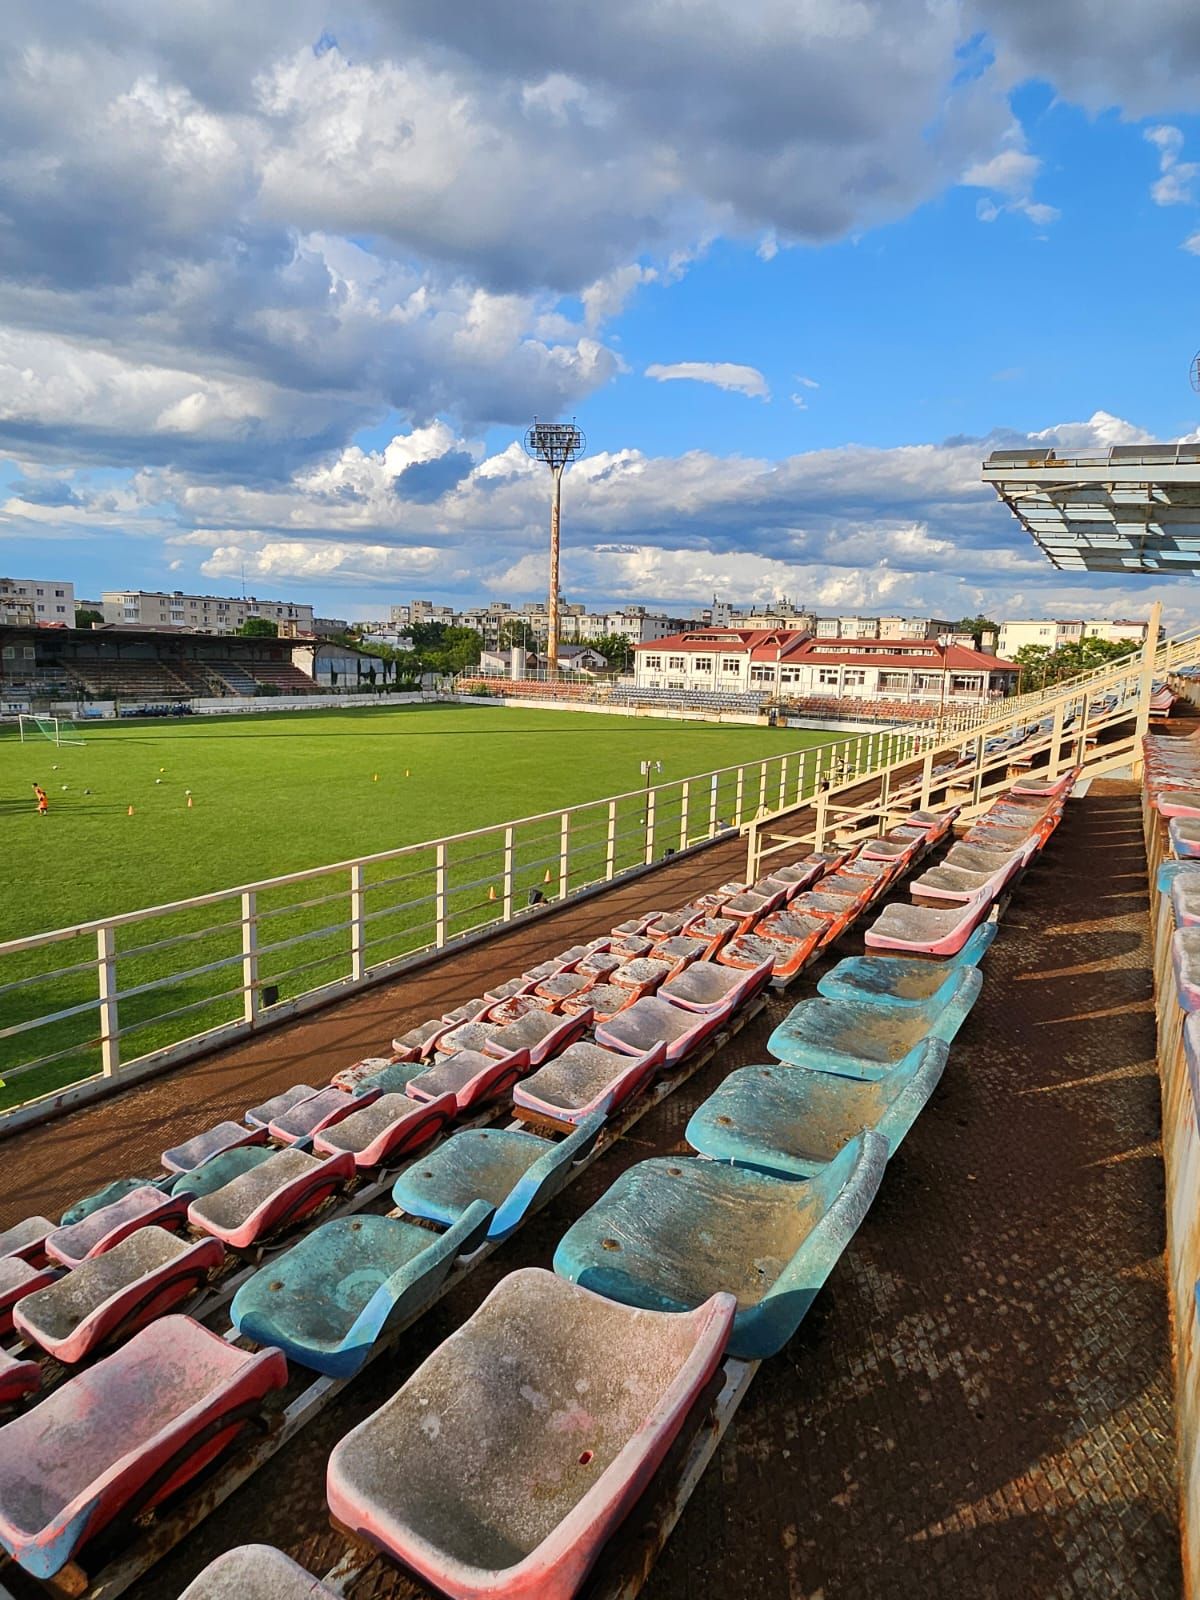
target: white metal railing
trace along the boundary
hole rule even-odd
[[[537,904],[556,904],[739,828],[843,781],[916,753],[919,730],[881,728],[557,810],[0,943],[0,1076],[8,1106],[40,1115],[45,1096],[66,1092],[69,1102],[188,1056],[399,970],[405,965],[530,913]]]

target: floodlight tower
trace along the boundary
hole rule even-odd
[[[536,419],[524,436],[524,449],[530,457],[549,466],[552,477],[552,493],[547,654],[548,672],[557,668],[559,637],[558,613],[561,479],[566,465],[580,458],[586,452],[586,436],[573,420],[569,423],[542,423]]]

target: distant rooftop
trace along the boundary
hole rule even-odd
[[[1060,569],[1126,573],[1200,572],[1200,444],[1185,443],[1114,446],[1104,451],[1027,449],[994,451],[983,464],[982,473],[1053,564]]]

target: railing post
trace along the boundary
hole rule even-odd
[[[679,850],[683,850],[687,847],[688,835],[690,793],[690,780],[685,779],[682,784],[681,791]]]
[[[785,755],[781,758],[777,809],[782,811],[786,804],[786,793],[789,757]]]
[[[612,880],[615,871],[617,817],[617,804],[615,800],[610,800],[608,805],[606,847],[606,863],[605,872],[606,880]]]
[[[644,864],[648,866],[653,864],[654,856],[654,844],[656,799],[657,791],[652,788],[647,791],[646,816],[646,828]]]
[[[758,797],[756,807],[756,816],[762,814],[766,808],[767,763],[765,760],[760,763]]]
[[[361,980],[365,974],[364,882],[362,865],[356,862],[350,869],[351,943],[351,978],[356,981]]]
[[[714,837],[717,831],[719,795],[719,775],[714,771],[710,784],[709,831],[709,838]]]
[[[806,750],[801,753],[798,763],[795,803],[799,804],[804,797],[807,775],[811,752]]]
[[[924,810],[929,808],[932,785],[933,766],[934,760],[933,752],[929,751],[923,758],[921,780],[920,809]]]
[[[101,1062],[103,1075],[110,1078],[119,1070],[120,1052],[114,929],[105,924],[97,932],[97,958]]]
[[[243,1020],[252,1027],[256,1025],[260,1010],[260,991],[259,987],[256,894],[254,890],[248,890],[241,895],[241,934],[243,989]]]
[[[446,845],[440,841],[435,848],[435,944],[438,949],[444,947],[446,940],[446,884],[447,880],[446,861]]]
[[[1067,703],[1065,699],[1060,699],[1055,706],[1049,757],[1048,775],[1052,781],[1058,775],[1062,750],[1064,717]]]
[[[828,793],[822,789],[817,795],[815,809],[815,827],[814,850],[819,851],[823,848],[825,834],[828,803]]]
[[[735,796],[735,812],[733,821],[735,827],[740,827],[742,820],[744,796],[744,766],[739,765],[737,769]]]
[[[1141,670],[1139,676],[1132,767],[1134,779],[1140,780],[1143,763],[1143,751],[1142,742],[1148,732],[1150,703],[1158,645],[1158,636],[1162,607],[1160,601],[1153,604],[1142,654]]]
[[[565,811],[561,814],[560,831],[558,899],[565,899],[568,892],[570,820],[570,811]]]
[[[753,821],[750,826],[747,835],[747,852],[745,876],[748,883],[756,882],[758,876],[759,830],[758,821]]]
[[[513,903],[514,828],[508,825],[504,830],[503,863],[503,890],[502,913],[504,922],[512,919]]]

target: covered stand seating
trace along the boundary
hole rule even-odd
[[[722,1354],[735,1308],[732,1296],[718,1294],[693,1313],[676,1314],[630,1309],[576,1287],[546,1271],[531,1268],[505,1277],[468,1321],[433,1353],[393,1397],[337,1444],[330,1458],[326,1491],[333,1516],[356,1535],[400,1560],[455,1600],[504,1595],[510,1600],[564,1600],[574,1593],[606,1541],[648,1483]]]
[[[860,1134],[806,1183],[691,1158],[647,1160],[626,1171],[562,1239],[554,1255],[554,1270],[570,1281],[623,1303],[660,1311],[692,1311],[718,1292],[734,1293],[738,1307],[728,1345],[729,1354],[751,1360],[773,1356],[790,1339],[866,1213],[883,1176],[888,1154],[887,1141],[871,1132]]]
[[[128,1519],[151,1506],[197,1474],[259,1415],[266,1395],[286,1383],[286,1358],[275,1348],[249,1355],[188,1318],[174,1315],[153,1322],[110,1355],[58,1387],[38,1405],[0,1428],[0,1542],[24,1570],[42,1579],[52,1578],[98,1533],[116,1518]]]
[[[493,1212],[482,1200],[468,1207],[456,1222],[440,1234],[399,1218],[369,1214],[334,1219],[319,1227],[240,1286],[230,1312],[235,1329],[262,1345],[276,1345],[299,1364],[335,1378],[347,1378],[361,1368],[382,1336],[417,1313],[439,1289],[460,1254],[473,1252],[483,1241]]]
[[[950,1047],[944,1040],[929,1039],[885,1075],[869,1080],[778,1064],[750,1066],[734,1071],[694,1113],[684,1133],[691,1148],[711,1159],[791,1178],[816,1177],[863,1129],[872,1129],[894,1153],[930,1098],[941,1077]]]
[[[398,1177],[391,1194],[396,1204],[408,1215],[451,1226],[478,1200],[486,1201],[493,1210],[487,1238],[501,1241],[517,1228],[530,1210],[561,1187],[571,1163],[587,1155],[603,1127],[603,1114],[596,1114],[584,1120],[564,1141],[553,1142],[516,1128],[462,1130]]]
[[[983,983],[977,967],[958,967],[948,993],[940,1002],[927,1001],[917,1005],[819,998],[801,1003],[771,1034],[767,1047],[782,1063],[855,1078],[877,1079],[918,1055],[928,1038],[950,1042],[975,1003]]]

